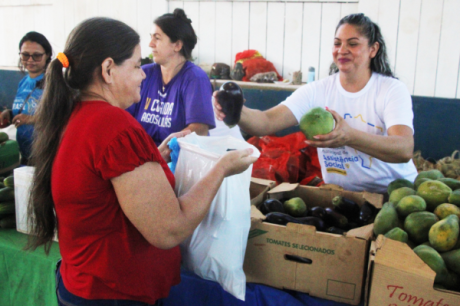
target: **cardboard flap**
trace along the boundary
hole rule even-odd
[[[286,183],[281,183],[281,184],[275,187],[268,192],[269,194],[276,193],[292,191],[296,189],[299,185],[299,183],[292,183],[294,184]]]
[[[383,196],[382,194],[372,193],[365,191],[363,193],[363,198],[367,201],[371,203],[373,205],[378,209],[382,208],[383,202]]]
[[[261,185],[270,187],[271,188],[276,185],[276,182],[271,180],[262,179],[253,177],[251,177],[251,182]]]
[[[340,190],[338,191],[344,190],[343,187],[340,186],[335,184],[324,184],[320,186],[319,187],[319,188],[327,190]]]
[[[346,233],[346,237],[353,237],[362,239],[367,240],[371,238],[373,234],[373,230],[374,226],[373,224],[370,224],[365,226],[357,228],[351,230]]]
[[[293,223],[288,223],[286,227],[288,230],[303,234],[305,233],[306,234],[311,233],[309,234],[314,234],[316,233],[316,229],[314,226],[301,224]]]
[[[376,250],[375,263],[402,270],[408,273],[414,274],[429,280],[432,288],[436,274],[421,258],[417,256],[409,246],[405,243],[386,238],[382,235],[379,235],[376,241]],[[394,254],[398,254],[399,255],[395,258]]]
[[[261,213],[259,209],[257,209],[255,205],[251,205],[251,219],[261,220],[266,218],[265,217],[262,213]]]

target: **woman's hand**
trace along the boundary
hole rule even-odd
[[[326,109],[333,115],[335,122],[335,126],[334,130],[327,134],[323,135],[319,135],[315,136],[315,140],[307,140],[306,143],[311,146],[315,147],[328,148],[335,148],[349,145],[350,141],[354,136],[354,129],[350,127],[342,117],[336,112],[332,110]]]
[[[192,132],[189,130],[184,130],[182,131],[170,134],[160,145],[158,148],[161,155],[166,162],[170,162],[172,160],[171,159],[170,155],[171,151],[168,145],[169,141],[174,137],[179,138],[184,137]]]
[[[250,156],[252,155],[254,149],[248,148],[247,149],[231,151],[222,156],[219,160],[217,165],[223,168],[224,173],[224,177],[227,177],[244,172],[247,168],[257,160],[257,157]]]
[[[0,114],[0,127],[4,128],[4,122],[10,124],[11,122],[11,118],[10,114],[11,110],[7,110],[9,109],[2,111]]]
[[[23,114],[19,114],[13,117],[12,122],[16,127],[18,127],[25,124],[34,124],[34,121],[33,116]]]
[[[218,101],[217,96],[217,92],[219,91],[214,91],[212,99],[213,108],[214,110],[215,116],[218,120],[223,121],[225,117],[225,115],[222,111],[222,108]]]

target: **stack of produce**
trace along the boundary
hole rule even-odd
[[[287,225],[288,222],[315,226],[316,230],[326,232],[338,234],[343,234],[348,230],[370,224],[374,220],[377,210],[372,204],[366,202],[361,206],[349,199],[339,196],[332,198],[331,207],[316,206],[309,208],[300,197],[279,200],[275,199],[268,199],[263,202],[259,208],[261,212],[265,215],[265,222],[281,225]]]
[[[432,158],[428,158],[424,159],[421,154],[421,151],[415,151],[413,157],[413,161],[418,171],[425,171],[429,170],[436,169],[442,172],[445,177],[451,178],[460,179],[460,160],[457,156],[460,154],[459,150],[455,150],[451,155],[443,158],[436,161],[436,160]]]
[[[459,237],[460,199],[460,181],[452,178],[446,178],[441,171],[435,169],[426,171],[421,171],[413,182],[403,179],[397,179],[388,185],[389,201],[383,205],[374,222],[374,233],[384,235],[388,238],[407,243],[420,258],[432,269],[436,272],[435,284],[439,287],[460,292],[460,241]]]
[[[14,187],[14,178],[12,175],[2,179],[4,183],[0,183],[0,228],[16,228],[15,208]]]

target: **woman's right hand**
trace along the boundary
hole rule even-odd
[[[7,125],[3,123],[7,123],[10,124],[11,122],[10,110],[4,110],[4,111],[0,113],[0,127],[3,127]]]
[[[215,115],[215,116],[218,120],[223,121],[225,117],[225,115],[222,110],[222,108],[218,101],[217,94],[218,91],[214,91],[212,99],[213,107]]]
[[[224,177],[227,177],[244,172],[250,165],[257,161],[257,157],[251,156],[253,152],[253,148],[246,148],[248,149],[237,150],[231,151],[222,156],[218,161],[217,165],[223,168],[224,172]]]

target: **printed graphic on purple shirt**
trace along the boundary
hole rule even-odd
[[[153,139],[157,146],[170,134],[182,130],[191,123],[200,123],[208,125],[210,130],[215,127],[214,115],[212,105],[212,87],[208,77],[204,71],[199,67],[188,61],[187,61],[179,72],[167,85],[163,86],[163,82],[161,74],[160,65],[153,64],[144,65],[142,68],[147,75],[141,86],[141,98],[140,102],[132,105],[127,111],[131,113]]]

